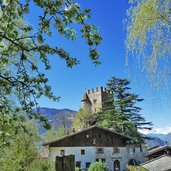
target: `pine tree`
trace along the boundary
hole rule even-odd
[[[99,124],[104,127],[115,130],[116,132],[120,132],[130,136],[134,137],[137,142],[142,142],[142,136],[138,131],[138,129],[146,129],[150,130],[151,128],[152,123],[150,122],[146,122],[144,117],[140,114],[142,108],[138,107],[137,108],[137,103],[143,101],[137,94],[131,93],[131,89],[129,86],[130,82],[127,80],[114,77],[113,77],[108,81],[107,86],[107,90],[111,93],[112,93],[111,99],[105,102],[101,113],[99,113]]]

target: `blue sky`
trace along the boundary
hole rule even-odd
[[[88,54],[88,47],[80,37],[75,41],[69,41],[58,35],[54,30],[53,37],[53,41],[49,42],[53,45],[58,45],[68,50],[72,56],[76,56],[81,60],[81,64],[71,69],[67,68],[64,61],[61,60],[57,57],[49,56],[52,67],[52,70],[47,72],[46,73],[55,95],[62,97],[59,103],[55,103],[43,97],[39,102],[40,106],[55,108],[67,108],[77,110],[81,107],[81,98],[84,92],[88,89],[100,86],[105,86],[106,82],[112,76],[123,78],[126,78],[131,81],[132,92],[140,95],[140,97],[146,99],[139,105],[143,108],[142,113],[147,121],[152,121],[154,125],[154,128],[171,127],[171,114],[170,116],[171,109],[168,100],[162,90],[158,91],[151,86],[147,79],[147,76],[138,69],[134,59],[129,56],[129,65],[126,67],[126,52],[125,45],[126,33],[123,26],[123,21],[125,18],[126,9],[128,8],[127,0],[122,0],[118,1],[112,0],[101,1],[97,0],[89,1],[91,0],[79,0],[76,2],[80,3],[82,8],[88,8],[92,9],[92,17],[90,22],[98,27],[103,38],[103,42],[99,48],[101,65],[96,68],[89,59]],[[34,25],[36,23],[34,15],[28,18],[29,22]],[[39,12],[37,9],[35,14]]]

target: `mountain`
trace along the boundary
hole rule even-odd
[[[171,133],[167,133],[169,134],[147,134],[146,136],[150,137],[153,139],[149,140],[146,141],[148,145],[148,148],[151,148],[157,146],[162,146],[168,144],[170,144],[171,146]]]
[[[171,142],[171,133],[167,133],[169,134],[147,134],[147,136],[153,137],[157,137],[164,141]]]
[[[164,146],[165,145],[165,141],[164,141],[157,137],[151,137],[152,139],[144,141],[147,143],[148,147],[148,149],[150,149],[157,146]]]
[[[164,140],[165,134],[160,134],[162,133],[157,134],[155,133],[151,133],[147,135],[151,137],[156,137],[161,139]]]
[[[164,136],[166,137],[164,137],[167,142],[171,144],[171,133],[169,133]]]
[[[38,109],[41,116],[45,116],[48,120],[51,125],[51,126],[56,128],[62,126],[66,127],[67,128],[71,128],[72,124],[72,118],[75,116],[76,112],[76,111],[68,109],[64,108],[66,109],[58,109],[52,108],[42,107]],[[45,131],[46,130],[40,127],[39,131],[40,133],[44,133]],[[40,126],[40,123],[39,124]]]

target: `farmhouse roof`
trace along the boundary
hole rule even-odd
[[[161,156],[156,158],[148,161],[144,163],[141,164],[141,166],[151,171],[155,171],[164,170],[162,171],[166,170],[170,170],[171,168],[171,156],[169,155],[163,155]]]
[[[148,151],[148,155],[151,155],[155,153],[166,149],[170,149],[171,151],[171,146],[161,146],[154,148]]]
[[[67,135],[59,139],[52,141],[44,143],[43,142],[43,146],[47,146],[50,145],[48,146],[55,144],[59,142],[66,142],[66,140],[70,139],[72,140],[75,136],[79,137],[78,136],[89,131],[93,131],[95,135],[96,133],[96,131],[106,132],[110,134],[111,135],[119,137],[122,139],[124,139],[126,141],[133,140],[133,138],[122,134],[121,133],[117,133],[111,130],[100,127],[96,125],[92,125],[94,126],[91,126],[87,128],[77,132]]]

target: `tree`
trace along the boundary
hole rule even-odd
[[[90,168],[89,166],[88,171],[108,171],[108,168],[105,162],[99,161],[100,162],[96,162],[90,165]]]
[[[126,22],[127,34],[126,46],[128,55],[132,53],[134,56],[138,57],[138,62],[142,61],[142,70],[147,70],[150,74],[150,79],[159,78],[157,86],[160,86],[161,80],[168,81],[170,73],[170,69],[171,39],[171,0],[129,0],[130,6],[127,12],[127,18]]]
[[[76,130],[81,130],[90,126],[94,125],[96,122],[97,115],[92,113],[90,109],[86,108],[84,109],[80,109],[79,112],[77,112],[73,120],[73,128]]]
[[[86,22],[87,19],[91,17],[91,10],[87,9],[82,10],[79,4],[74,2],[71,0],[26,0],[22,1],[18,0],[15,1],[11,0],[0,0],[0,19],[1,23],[0,28],[0,113],[1,115],[0,120],[1,124],[11,123],[13,119],[9,119],[8,115],[12,112],[11,117],[17,119],[19,111],[23,111],[27,114],[27,118],[31,119],[33,118],[38,119],[43,122],[44,127],[49,128],[49,125],[46,118],[45,118],[39,114],[37,99],[44,96],[55,101],[60,99],[54,95],[48,82],[48,78],[46,78],[45,74],[40,71],[39,64],[43,64],[45,66],[45,70],[49,70],[51,67],[49,61],[49,56],[56,55],[66,61],[67,67],[71,68],[75,65],[79,64],[79,60],[77,58],[73,58],[66,50],[61,47],[51,45],[47,42],[53,41],[52,30],[56,30],[60,36],[61,34],[68,39],[75,40],[77,36],[78,25],[80,28],[81,36],[86,40],[86,44],[91,47],[89,55],[94,64],[99,64],[98,57],[99,59],[99,54],[96,48],[101,42],[102,38],[98,33],[96,27]],[[41,13],[36,16],[35,14],[35,21],[37,17],[38,22],[35,28],[33,28],[32,23],[26,22],[27,15],[33,13],[31,12],[36,9],[40,9]],[[1,136],[6,136],[5,128],[4,130],[3,128]],[[12,98],[15,103],[10,103]],[[31,9],[33,5],[35,8]]]
[[[22,129],[21,128],[17,134],[13,133],[13,137],[10,139],[11,143],[9,147],[5,146],[4,147],[0,149],[0,170],[5,171],[28,171],[32,170],[37,171],[53,171],[54,169],[54,163],[50,161],[42,160],[44,159],[39,158],[39,152],[38,147],[40,144],[40,137],[38,133],[38,129],[37,128],[33,122],[26,122],[22,124],[26,127],[23,127],[27,130]]]
[[[142,141],[142,136],[138,131],[138,129],[146,129],[150,130],[152,125],[151,122],[146,122],[144,118],[140,115],[141,108],[136,106],[137,103],[143,101],[143,99],[140,99],[137,94],[131,93],[131,89],[129,86],[130,82],[127,80],[114,77],[113,77],[108,81],[107,86],[107,90],[113,95],[110,100],[104,102],[104,107],[100,113],[98,115],[99,119],[98,124],[99,124],[104,127],[115,130],[116,132],[120,132],[130,136],[134,137],[136,142],[138,142]]]
[[[47,130],[45,135],[43,136],[43,140],[46,142],[55,140],[64,136],[67,135],[67,131],[69,131],[64,127],[60,127],[56,128],[52,128],[51,130]]]

